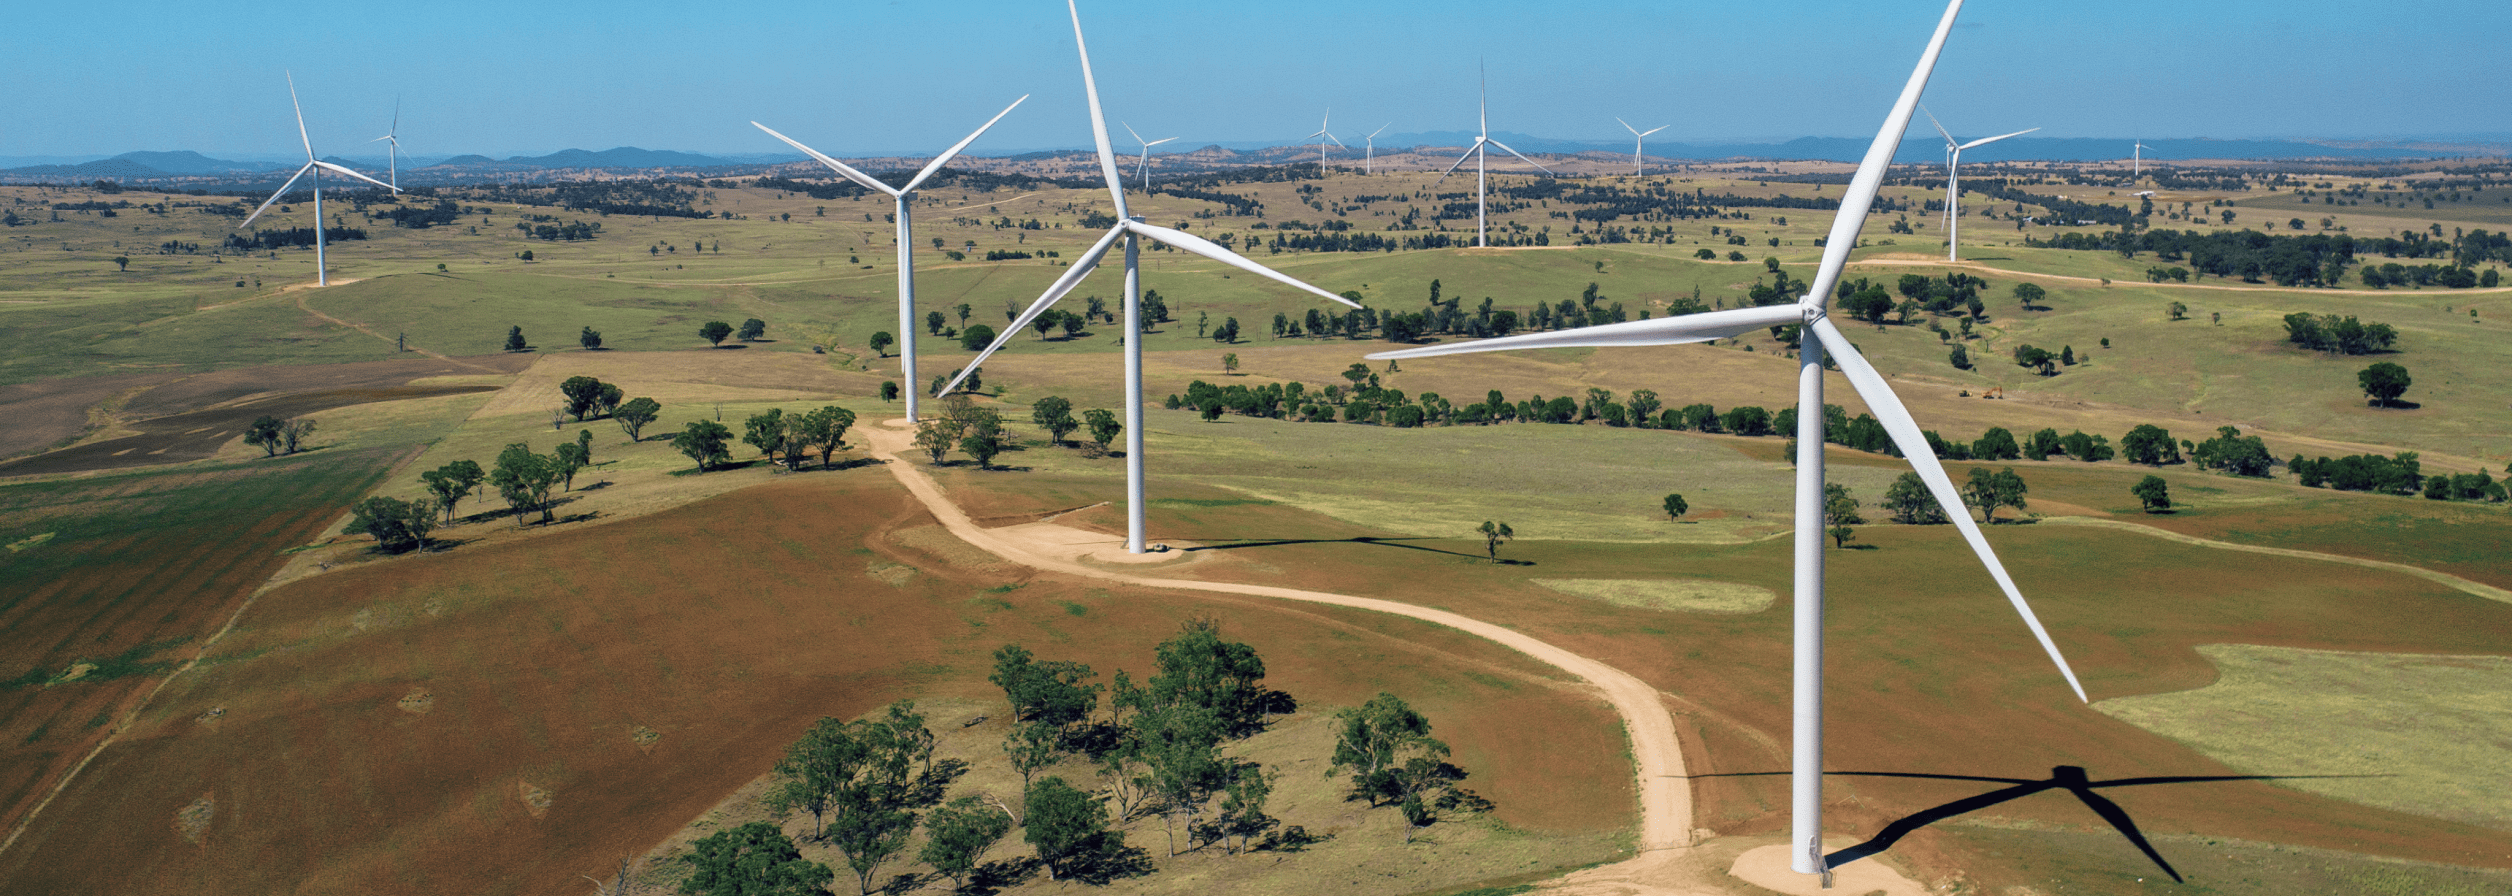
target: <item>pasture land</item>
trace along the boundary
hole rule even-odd
[[[1046,656],[1147,673],[1151,647],[1188,618],[1210,614],[1267,658],[1270,684],[1317,708],[1357,704],[1382,689],[1404,694],[1437,722],[1498,812],[1469,839],[1538,867],[1463,866],[1465,875],[1526,872],[1591,862],[1614,854],[1633,813],[1622,740],[1609,712],[1530,661],[1435,626],[1339,610],[1101,588],[988,563],[948,537],[878,470],[785,480],[647,516],[637,525],[565,529],[531,541],[406,557],[309,578],[271,591],[195,673],[178,680],[0,862],[0,878],[51,890],[136,890],[170,885],[214,893],[447,890],[491,893],[566,890],[655,845],[766,770],[812,719],[855,715],[899,697],[993,705],[989,652],[1017,641]],[[1367,852],[1395,835],[1378,819],[1318,829]],[[81,834],[98,828],[143,832],[151,848]],[[1323,775],[1312,763],[1287,774]]]

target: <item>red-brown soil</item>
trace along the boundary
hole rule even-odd
[[[978,562],[879,469],[782,480],[620,525],[371,564],[306,579],[267,593],[211,661],[176,683],[0,860],[7,889],[56,892],[571,892],[623,856],[639,854],[769,767],[813,719],[858,714],[900,696],[995,694],[984,679],[994,647],[1018,640],[1043,656],[1147,674],[1152,646],[1193,615],[1219,616],[1229,636],[1257,646],[1276,686],[1312,707],[1358,704],[1380,689],[1399,692],[1432,717],[1505,822],[1528,827],[1616,830],[1632,821],[1627,764],[1611,714],[1540,666],[1466,635],[1383,614],[1111,587]],[[631,735],[640,725],[662,736],[644,747]]]
[[[0,387],[0,417],[12,421],[0,439],[0,457],[31,453],[80,438],[101,409],[136,434],[105,439],[0,464],[0,476],[37,475],[127,468],[206,458],[241,433],[243,424],[263,414],[286,417],[352,404],[488,390],[487,386],[406,386],[418,378],[520,371],[538,356],[524,353],[443,361],[422,357],[326,365],[249,367],[192,375],[148,375],[33,382]],[[118,396],[124,397],[115,408],[101,407]]]
[[[400,455],[374,450],[283,460],[249,468],[16,485],[0,492],[0,532],[55,532],[55,537],[20,554],[0,554],[0,671],[0,678],[57,675],[77,662],[92,662],[151,644],[137,662],[165,664],[152,672],[115,678],[106,673],[52,685],[32,681],[0,688],[0,832],[14,830],[30,808],[117,726],[131,707],[162,680],[172,664],[186,658],[286,561],[283,550],[310,540],[339,518],[343,507],[374,486]]]
[[[1334,590],[1439,607],[1512,626],[1640,677],[1679,697],[1699,824],[1732,836],[1774,833],[1785,827],[1790,613],[1786,605],[1742,617],[1639,611],[1578,600],[1524,581],[1529,578],[1711,577],[1787,591],[1790,547],[1784,540],[1737,546],[1607,545],[1519,540],[1501,554],[1529,565],[1495,568],[1481,560],[1481,541],[1350,541],[1349,526],[1282,505],[1192,506],[1244,497],[1183,482],[1162,482],[1152,508],[1152,536],[1196,542],[1232,564],[1199,563],[1164,575]],[[2084,766],[2095,781],[2129,777],[2240,774],[2203,755],[2078,704],[1948,527],[1867,527],[1859,537],[1876,549],[1829,553],[1827,783],[1827,830],[1865,834],[1922,809],[2001,788],[2001,783],[1841,776],[1866,771],[2047,779],[2056,765]],[[1999,526],[1990,537],[2096,699],[2204,687],[2216,674],[2193,647],[2223,642],[2366,651],[2504,655],[2512,608],[2392,572],[2192,547],[2136,534],[2063,527]],[[2480,867],[2512,867],[2512,833],[2347,803],[2259,781],[2143,785],[2103,790],[2150,833],[2198,834]],[[1057,507],[1100,492],[1047,476],[947,476],[956,499],[1003,514]],[[1961,867],[1985,883],[2021,865],[1968,847],[1959,829],[1936,825],[1898,842],[1891,852],[1936,875]],[[1985,810],[1981,816],[2084,831],[2108,828],[2075,798],[2054,790]],[[1058,523],[1121,531],[1121,507],[1059,517]]]

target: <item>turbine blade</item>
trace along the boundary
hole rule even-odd
[[[310,146],[310,140],[303,120],[301,104],[293,87],[292,73],[286,74],[292,105],[300,132],[301,140],[307,153],[310,162],[315,159],[315,155]]]
[[[1664,130],[1672,125],[1667,126],[1661,126],[1639,134],[1640,137],[1644,138],[1644,137]]]
[[[1372,139],[1392,124],[1392,121],[1382,125],[1381,128],[1372,131],[1365,139]]]
[[[1961,145],[1958,149],[1968,149],[2033,132],[2041,129],[2038,127],[1993,137],[1984,138]]]
[[[1130,124],[1121,120],[1120,125],[1125,128],[1130,135],[1140,143],[1142,140],[1137,132],[1130,128]]]
[[[1479,150],[1482,144],[1483,140],[1479,137],[1471,147],[1454,163],[1434,182],[1435,185],[1449,175],[1454,173],[1466,159],[1473,157],[1474,153]]]
[[[1710,341],[1772,326],[1803,322],[1804,309],[1792,303],[1788,304],[1732,309],[1556,331],[1549,331],[1375,353],[1365,356],[1372,360],[1401,359],[1504,350],[1583,347],[1660,346]]]
[[[1155,146],[1171,142],[1179,138],[1174,137],[1151,141],[1146,144],[1146,148],[1150,146]]]
[[[1877,134],[1846,192],[1827,238],[1821,261],[1804,302],[1819,307],[1831,294],[1839,280],[1887,170],[1963,4],[1963,0],[1951,0],[1906,85]]]
[[[1808,328],[1837,361],[1840,368],[1903,453],[1948,517],[1957,527],[2080,700],[2089,702],[2079,681],[1973,521],[1960,494],[1928,444],[1919,426],[1880,373],[1862,356],[1828,317],[1817,318]]]
[[[310,161],[306,166],[302,167],[250,215],[238,225],[238,229],[242,229],[250,224],[262,213],[274,204],[287,193],[290,187],[308,171],[315,167]]]
[[[1519,153],[1505,144],[1495,140],[1490,140],[1491,144],[1499,147],[1525,162],[1549,173],[1553,173],[1550,169]]]
[[[857,184],[887,195],[895,196],[902,192],[818,151],[753,120],[753,126],[807,154]]]
[[[1331,134],[1325,134],[1324,136],[1327,141],[1333,142],[1336,146],[1348,148],[1346,145],[1341,143],[1341,141]]]
[[[1639,136],[1640,132],[1626,121],[1616,116],[1615,120],[1620,123],[1629,131],[1635,134],[1635,136]]]
[[[1919,107],[1921,111],[1945,140],[1949,146],[1953,146],[1961,142],[1953,138],[1950,134],[1923,104]]]
[[[317,160],[311,164],[320,168],[368,182],[398,192],[397,187],[340,165]]]
[[[1363,306],[1346,298],[1311,285],[1261,265],[1215,243],[1179,230],[1129,220],[1120,225],[1139,234],[1175,246],[1180,249],[1218,261],[1357,309]]]
[[[1078,257],[1041,297],[1006,325],[992,344],[982,351],[935,395],[949,395],[968,376],[978,370],[982,363],[1024,329],[1038,316],[1071,291],[1096,268],[1126,230],[1121,222]]]
[[[983,125],[931,161],[901,189],[902,193],[912,191],[985,132],[1025,101],[1030,95],[1024,94]]]
[[[1104,116],[1088,56],[1075,0],[1068,0],[1068,8],[1075,31],[1077,48],[1082,68],[1095,143],[1102,173],[1114,199],[1116,216],[1122,220],[1130,217],[1124,197],[1120,176],[1104,123]]]

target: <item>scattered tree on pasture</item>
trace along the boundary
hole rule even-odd
[[[130,262],[130,258],[126,256],[118,255],[111,260],[118,266],[118,271],[127,272],[127,267]]]
[[[1113,440],[1123,432],[1123,424],[1114,412],[1104,409],[1091,409],[1084,413],[1085,424],[1099,453],[1103,455],[1107,454]]]
[[[438,511],[433,502],[427,499],[409,501],[383,496],[375,496],[366,499],[354,507],[352,520],[345,531],[364,533],[375,537],[379,549],[387,553],[399,553],[415,548],[424,550],[430,532],[436,527]]]
[[[696,461],[698,472],[703,473],[712,465],[724,462],[729,457],[728,446],[732,436],[729,429],[718,421],[701,419],[691,423],[673,438],[672,447]]]
[[[1846,542],[1855,536],[1854,526],[1866,521],[1856,512],[1862,504],[1852,496],[1849,487],[1834,483],[1825,485],[1824,516],[1826,531],[1835,541],[1836,547],[1845,548]]]
[[[767,325],[763,320],[756,318],[748,318],[739,327],[736,338],[744,342],[756,341],[762,338]]]
[[[580,345],[587,351],[601,350],[603,343],[603,339],[601,334],[593,329],[589,325],[583,327],[580,333]]]
[[[1984,523],[1995,523],[1994,512],[2001,507],[2012,507],[2020,511],[2025,510],[2027,487],[2021,477],[2010,467],[1994,474],[1983,467],[1974,467],[1970,471],[1967,481],[1961,490],[1966,504],[1981,509]]]
[[[420,479],[434,498],[434,503],[443,511],[445,523],[452,522],[457,503],[471,494],[486,479],[486,473],[477,463],[466,459],[454,461],[435,470],[422,473]]]
[[[559,444],[552,454],[552,460],[565,491],[572,491],[572,478],[577,472],[591,465],[591,436],[589,430],[580,430],[577,441]]]
[[[750,416],[746,421],[742,441],[761,451],[762,455],[772,461],[786,445],[786,420],[781,408],[771,408],[764,412]]]
[[[1061,445],[1065,437],[1080,426],[1080,422],[1074,418],[1070,401],[1061,397],[1048,396],[1032,404],[1032,422],[1049,432],[1051,444]]]
[[[1097,798],[1068,784],[1060,777],[1049,776],[1031,785],[1025,794],[1024,837],[1036,850],[1051,880],[1058,880],[1068,868],[1068,863],[1091,845],[1112,834],[1120,838],[1122,834],[1108,830],[1108,815]]]
[[[952,880],[957,888],[965,890],[968,876],[979,866],[986,851],[1008,834],[1013,824],[1009,811],[986,802],[973,795],[964,795],[931,812],[926,823],[928,840],[917,858]]]
[[[612,413],[613,418],[631,438],[632,443],[640,440],[641,429],[659,416],[660,404],[651,398],[637,397],[617,406]]]
[[[800,414],[792,423],[792,437],[802,446],[818,453],[824,467],[828,466],[835,451],[844,447],[843,437],[856,421],[855,412],[832,405]]]
[[[886,350],[896,342],[895,338],[887,331],[876,331],[869,339],[869,346],[875,350],[878,357],[884,359],[888,357]]]
[[[880,399],[886,403],[896,401],[900,396],[900,388],[898,383],[894,381],[884,381],[880,388]]]
[[[2128,463],[2155,466],[2181,463],[2180,446],[2168,431],[2151,424],[2140,424],[2123,436],[2118,448]]]
[[[963,349],[970,351],[981,351],[996,339],[997,335],[993,328],[985,324],[977,324],[961,329],[959,340]]]
[[[503,448],[487,480],[517,514],[518,524],[523,524],[523,516],[536,510],[542,514],[541,523],[554,522],[551,491],[561,480],[558,462],[554,458],[532,452],[526,443],[513,443]]]
[[[720,347],[720,343],[730,336],[734,331],[733,327],[728,323],[721,321],[711,321],[703,324],[699,331],[699,335],[710,342],[711,347]]]
[[[1676,493],[1666,495],[1663,504],[1663,509],[1671,519],[1678,519],[1688,512],[1688,505],[1683,496]]]
[[[950,435],[951,430],[942,420],[931,419],[918,422],[913,444],[928,454],[932,464],[939,465],[945,456],[956,444],[957,440]]]
[[[1514,530],[1506,523],[1486,521],[1476,530],[1485,538],[1488,558],[1496,562],[1496,553],[1498,545],[1514,538]]]
[[[515,352],[527,350],[529,345],[523,334],[519,325],[511,326],[503,344],[505,352]]]
[[[275,416],[264,415],[254,420],[247,426],[244,438],[246,444],[261,447],[266,451],[266,457],[277,455],[284,442],[281,433],[287,422]]]
[[[779,781],[767,796],[771,810],[783,815],[797,809],[814,813],[816,836],[835,845],[858,876],[862,892],[869,894],[878,868],[903,850],[917,820],[917,811],[937,804],[944,785],[965,766],[932,762],[934,738],[910,700],[891,704],[881,717],[847,721],[823,717],[792,745],[775,770]],[[824,812],[829,823],[820,826]]]
[[[2173,505],[2168,491],[2168,483],[2159,476],[2148,474],[2131,488],[2130,492],[2141,500],[2145,513],[2156,513],[2170,510]]]
[[[1946,512],[1939,504],[1922,479],[1914,472],[1905,472],[1900,475],[1885,494],[1883,505],[1895,522],[1905,524],[1943,524],[1949,522]]]
[[[2403,366],[2390,362],[2376,362],[2358,373],[2359,386],[2376,407],[2392,407],[2412,384],[2412,378]]]
[[[559,388],[566,401],[565,410],[580,422],[596,410],[602,396],[604,383],[594,377],[578,375],[562,381]]]

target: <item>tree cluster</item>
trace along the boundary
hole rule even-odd
[[[2305,348],[2334,354],[2359,355],[2389,351],[2395,343],[2396,331],[2390,325],[2379,323],[2361,323],[2355,317],[2330,314],[2316,316],[2305,312],[2287,314],[2283,319],[2289,342]]]
[[[264,414],[248,424],[243,440],[246,444],[263,448],[268,456],[298,453],[316,430],[318,422],[310,418],[281,418]]]

